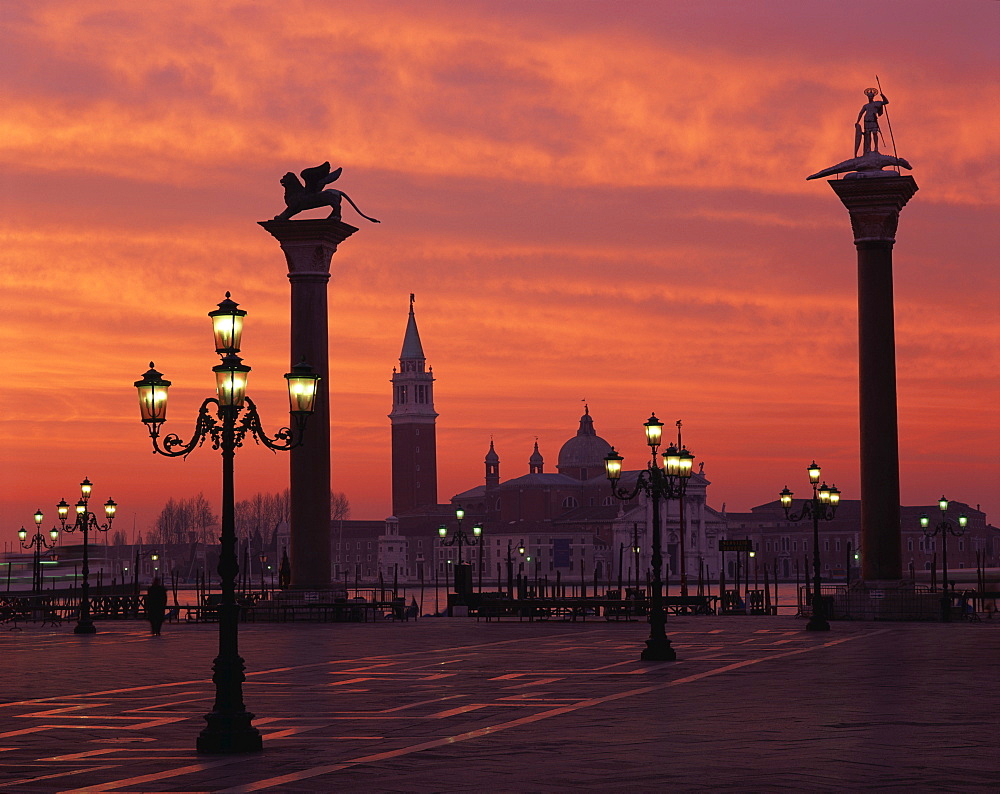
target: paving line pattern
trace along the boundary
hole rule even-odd
[[[278,666],[249,674],[244,689],[248,706],[266,717],[255,721],[266,741],[263,755],[214,759],[196,756],[191,746],[214,694],[203,682],[189,680],[0,703],[3,726],[24,725],[1,733],[0,766],[7,752],[17,752],[21,766],[36,770],[3,784],[53,792],[52,781],[86,775],[103,781],[63,791],[179,790],[244,792],[281,789],[300,781],[315,780],[358,765],[369,765],[492,736],[601,705],[691,683],[766,662],[813,652],[855,639],[854,634],[820,642],[800,631],[762,631],[730,637],[718,632],[673,636],[685,662],[653,664],[637,661],[635,646],[598,631],[528,638],[400,653],[389,659],[380,656]],[[29,759],[13,740],[84,730],[91,733],[91,742],[106,742],[96,749],[57,755],[48,752]],[[287,757],[292,748],[301,768],[275,775],[267,757]],[[238,764],[243,783],[219,789],[219,774]],[[567,652],[592,665],[566,666]],[[334,755],[339,761],[309,765],[308,759]],[[102,730],[114,735],[114,740],[97,738]],[[524,654],[531,654],[531,665],[523,664]],[[134,775],[138,763],[146,772]],[[116,739],[122,746],[106,746]]]

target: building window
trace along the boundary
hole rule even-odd
[[[419,428],[415,428],[414,430],[414,434],[415,436],[419,436],[420,434],[420,430]]]
[[[824,550],[829,552],[830,548],[830,544],[829,540],[825,540],[824,543]]]
[[[836,538],[835,543],[835,550],[839,552],[840,550],[841,552],[841,540]]]
[[[608,496],[609,497],[605,497],[602,503],[603,506],[610,506],[614,503],[612,502],[614,501],[612,497]]]
[[[562,503],[562,507],[568,509],[579,507],[579,501],[574,497],[570,496],[565,498]]]
[[[907,550],[910,552],[914,551],[913,550],[913,540],[911,537],[907,542]]]

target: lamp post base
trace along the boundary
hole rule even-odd
[[[196,742],[197,752],[205,754],[232,754],[262,752],[262,735],[250,724],[255,716],[247,711],[228,714],[216,712],[211,712],[205,716],[208,725],[199,735]]]
[[[74,634],[96,634],[97,632],[96,627],[92,621],[88,619],[87,621],[80,620],[74,628]]]
[[[813,615],[807,624],[806,629],[808,631],[830,631],[830,625],[826,618],[821,616]]]
[[[665,637],[659,638],[650,637],[646,642],[646,647],[641,654],[641,660],[646,661],[675,661],[677,657],[675,652],[670,643],[669,639]]]

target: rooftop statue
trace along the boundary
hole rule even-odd
[[[342,168],[331,171],[330,163],[326,162],[318,166],[304,169],[300,172],[304,185],[293,172],[288,172],[279,180],[284,188],[284,200],[287,208],[273,220],[286,220],[303,211],[326,206],[331,207],[331,212],[327,219],[341,220],[341,209],[342,199],[346,199],[357,212],[362,217],[374,223],[380,223],[377,219],[365,215],[345,192],[332,188],[324,189],[326,185],[338,179],[342,172]]]
[[[884,108],[889,102],[885,95],[875,88],[867,88],[864,92],[869,101],[860,109],[855,125],[855,147],[854,156],[858,157],[858,151],[863,141],[864,146],[863,153],[878,152],[878,144],[881,131],[878,121],[878,117],[884,114]],[[873,98],[878,94],[883,98],[877,101]],[[863,119],[864,125],[862,129],[861,123]]]
[[[855,125],[855,141],[854,158],[842,162],[809,176],[807,180],[815,179],[842,173],[848,173],[848,178],[897,176],[895,172],[882,170],[890,166],[899,166],[909,169],[913,168],[905,159],[880,153],[878,149],[881,132],[878,117],[886,114],[885,107],[889,102],[879,88],[867,88],[864,92],[869,101],[860,109]],[[858,152],[863,143],[863,154],[858,157]],[[875,99],[876,95],[882,96],[880,100]]]

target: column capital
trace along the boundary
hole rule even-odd
[[[336,219],[310,219],[305,220],[263,221],[258,223],[279,242],[286,259],[289,278],[300,276],[329,276],[332,255],[336,252],[338,245],[359,229]]]
[[[912,176],[900,176],[830,180],[829,184],[849,211],[856,244],[870,242],[894,243],[899,213],[918,188]]]

